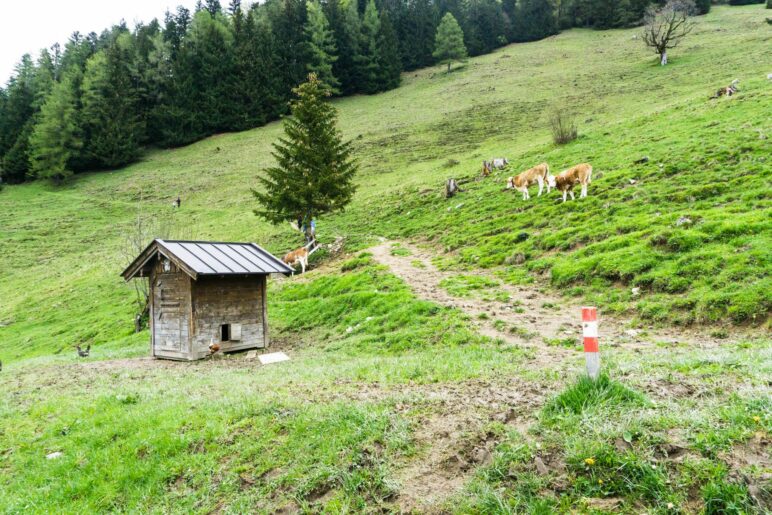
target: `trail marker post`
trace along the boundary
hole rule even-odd
[[[598,342],[598,332],[597,311],[596,307],[582,307],[582,322],[583,330],[584,350],[586,361],[586,367],[587,373],[591,379],[596,380],[600,373],[599,345]]]

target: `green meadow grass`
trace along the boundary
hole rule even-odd
[[[429,68],[406,75],[403,87],[377,96],[339,99],[340,125],[346,137],[353,139],[361,166],[356,197],[347,212],[320,220],[319,234],[324,242],[343,235],[350,249],[364,248],[381,236],[427,240],[453,253],[445,266],[494,267],[510,282],[548,281],[557,290],[584,297],[602,307],[661,322],[715,323],[726,318],[737,323],[764,324],[770,309],[770,171],[772,88],[766,79],[769,33],[762,7],[720,7],[698,20],[697,29],[663,69],[642,46],[635,29],[603,32],[573,30],[541,42],[512,45],[476,59],[450,75]],[[135,345],[142,340],[131,336],[131,294],[118,275],[123,265],[119,252],[121,238],[137,215],[155,215],[176,228],[176,236],[218,240],[252,240],[279,254],[297,245],[297,235],[284,226],[272,227],[253,216],[250,191],[260,170],[272,163],[270,144],[281,134],[279,122],[252,131],[219,135],[184,148],[148,152],[140,162],[123,169],[82,175],[60,189],[44,183],[6,187],[0,197],[0,351],[6,361],[56,352],[80,343]],[[503,189],[505,176],[547,159],[555,172],[578,162],[590,161],[596,169],[589,199],[561,204],[555,194],[525,202]],[[466,191],[450,202],[439,198],[444,178],[476,176],[481,161],[492,156],[509,156],[511,169],[486,180],[465,185]],[[580,122],[580,139],[558,148],[549,140],[548,113],[561,105],[575,111]],[[708,100],[715,88],[740,77],[742,92],[732,99]],[[508,255],[523,253],[524,265],[503,266]],[[178,194],[184,203],[179,211],[170,208]],[[651,158],[645,165],[632,164],[644,155]],[[640,297],[630,295],[633,286],[641,288]]]
[[[663,69],[642,46],[636,30],[572,30],[541,42],[507,46],[448,75],[431,68],[404,75],[404,86],[378,96],[337,99],[343,133],[354,141],[361,168],[358,193],[347,211],[318,221],[323,243],[344,236],[348,255],[303,277],[269,282],[269,324],[273,341],[292,356],[291,362],[261,368],[239,356],[188,364],[101,360],[146,357],[149,333],[133,334],[133,291],[122,282],[121,238],[137,216],[155,216],[175,228],[175,237],[255,241],[278,254],[298,245],[297,233],[256,219],[249,191],[261,169],[271,164],[270,145],[281,133],[280,123],[241,133],[219,135],[181,149],[149,151],[140,162],[123,169],[82,175],[60,189],[44,183],[5,187],[0,194],[0,490],[0,513],[79,513],[101,511],[193,513],[298,511],[339,513],[399,511],[400,470],[425,456],[418,437],[426,401],[405,398],[410,388],[459,388],[471,382],[516,380],[542,395],[528,408],[526,428],[492,421],[484,427],[494,441],[491,463],[471,468],[461,493],[434,509],[460,513],[651,512],[754,513],[769,510],[754,498],[770,468],[763,459],[772,429],[770,338],[763,335],[717,348],[652,343],[642,353],[610,346],[602,358],[609,377],[596,385],[574,379],[582,366],[581,352],[564,364],[533,365],[537,352],[481,337],[465,314],[424,301],[363,250],[383,237],[418,240],[440,250],[433,264],[460,272],[442,286],[455,296],[497,298],[497,282],[549,288],[630,317],[665,324],[715,324],[716,339],[735,335],[729,323],[769,328],[771,257],[772,85],[766,78],[771,38],[762,6],[715,7]],[[555,193],[525,202],[503,188],[507,175],[546,159],[555,171],[586,160],[595,166],[589,198],[561,204]],[[482,159],[508,156],[511,168],[488,179],[468,182],[453,200],[440,198],[445,178],[477,176]],[[547,115],[558,107],[576,113],[581,137],[564,147],[551,144]],[[715,89],[739,77],[742,91],[732,99],[707,100]],[[77,344],[93,344],[89,367],[73,355]],[[390,252],[410,259],[407,247],[396,244]],[[517,253],[526,257],[523,265],[507,265]],[[536,456],[547,464],[548,473],[535,469]],[[559,351],[567,341],[544,341]],[[472,273],[487,268],[494,280]],[[180,194],[182,209],[170,208]]]

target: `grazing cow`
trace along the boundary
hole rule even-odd
[[[490,163],[491,166],[496,169],[502,169],[508,166],[509,162],[507,158],[491,158]]]
[[[539,189],[538,196],[541,196],[546,182],[547,188],[547,193],[551,192],[551,187],[547,179],[549,175],[549,167],[547,163],[542,163],[516,176],[508,178],[507,189],[515,189],[523,193],[523,201],[531,198],[528,190],[529,186],[538,183]]]
[[[566,201],[567,194],[571,195],[573,201],[575,198],[573,188],[575,184],[581,184],[581,191],[580,198],[587,197],[587,187],[590,182],[593,169],[590,164],[584,163],[575,166],[564,171],[560,174],[556,176],[548,175],[547,180],[549,186],[563,192],[563,202]]]
[[[295,264],[300,263],[302,272],[304,274],[308,263],[309,252],[306,247],[302,247],[290,252],[283,257],[282,261],[286,264],[294,269]],[[294,270],[293,271],[294,276]]]
[[[492,170],[492,166],[490,162],[484,160],[482,166],[482,177],[486,177],[490,175]]]

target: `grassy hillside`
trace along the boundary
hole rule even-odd
[[[447,75],[430,68],[405,77],[405,86],[387,94],[339,100],[340,122],[345,134],[355,140],[362,167],[357,198],[348,213],[320,222],[322,238],[348,235],[351,249],[365,245],[379,235],[439,240],[465,264],[500,265],[513,251],[527,254],[526,265],[504,271],[513,280],[526,280],[535,272],[545,272],[554,286],[597,297],[597,303],[657,319],[714,320],[727,315],[739,322],[758,321],[769,313],[769,279],[762,276],[769,263],[769,198],[772,89],[765,77],[765,55],[771,38],[762,8],[751,6],[736,9],[722,8],[699,20],[698,28],[666,68],[659,67],[631,30],[603,32],[575,30],[538,43],[511,46],[471,61],[466,68]],[[57,189],[42,183],[7,188],[0,196],[0,299],[0,338],[6,359],[55,351],[76,342],[142,341],[128,335],[129,293],[116,276],[122,266],[115,253],[121,234],[138,212],[170,218],[190,237],[258,241],[280,253],[294,244],[286,229],[269,227],[252,215],[249,190],[259,170],[270,163],[270,144],[280,132],[280,123],[251,131],[218,136],[178,150],[150,152],[142,162],[124,169],[80,176],[67,187]],[[427,187],[439,192],[442,178],[475,174],[482,159],[495,155],[509,156],[514,171],[546,159],[555,170],[590,160],[597,169],[589,200],[560,206],[556,195],[524,204],[514,195],[499,192],[504,176],[474,185],[452,205],[466,204],[450,211],[433,195],[416,194]],[[546,121],[552,109],[566,106],[579,115],[581,139],[560,149],[552,146]],[[729,100],[707,101],[710,93],[736,76],[741,79],[742,95]],[[625,290],[608,289],[608,284],[642,285],[644,297],[633,302]],[[169,207],[179,193],[184,209],[174,213]],[[512,238],[524,230],[531,237],[516,245]],[[672,224],[683,215],[693,223],[679,228]],[[645,154],[652,160],[637,168],[632,162]]]
[[[214,137],[182,149],[149,152],[141,162],[124,169],[79,176],[62,189],[41,182],[4,188],[0,199],[0,361],[0,512],[161,511],[165,512],[422,511],[473,513],[632,512],[743,513],[771,509],[769,448],[772,419],[769,323],[772,258],[772,82],[766,80],[771,33],[761,5],[714,8],[663,69],[630,30],[600,32],[573,30],[541,42],[506,47],[448,75],[435,68],[408,74],[401,88],[378,96],[338,99],[341,129],[354,143],[362,166],[356,198],[348,211],[319,221],[322,241],[345,236],[348,261],[329,261],[306,277],[270,284],[269,321],[276,345],[292,354],[292,362],[265,368],[238,356],[190,364],[146,360],[148,333],[133,334],[131,289],[121,282],[120,240],[137,216],[158,215],[186,238],[257,241],[279,254],[297,245],[297,235],[256,219],[249,190],[260,170],[271,163],[270,144],[281,132],[280,124]],[[540,339],[526,346],[479,335],[470,315],[425,301],[363,251],[380,237],[416,240],[438,251],[437,266],[466,271],[445,289],[472,302],[499,283],[479,276],[480,269],[506,283],[554,291],[591,302],[641,328],[645,322],[710,325],[715,337],[696,346],[664,342],[644,331],[638,343],[612,341],[602,359],[611,378],[593,386],[575,379],[583,363],[571,339],[542,348]],[[561,204],[555,193],[526,202],[503,188],[506,175],[546,159],[555,172],[578,162],[591,161],[596,170],[589,198]],[[511,171],[464,185],[465,191],[449,202],[439,197],[445,178],[477,176],[482,159],[507,155]],[[546,121],[554,108],[569,108],[579,119],[580,139],[560,148],[552,144]],[[712,92],[736,78],[742,80],[739,96],[709,101]],[[73,357],[75,343],[92,344],[94,357],[85,363]],[[736,337],[733,324],[749,325],[751,337]],[[170,208],[179,194],[183,208]],[[508,265],[520,253],[524,263]]]

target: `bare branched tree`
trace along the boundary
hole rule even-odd
[[[173,236],[182,239],[187,239],[175,226],[174,214],[175,210],[166,215],[146,214],[142,212],[142,198],[141,193],[138,200],[136,218],[123,228],[121,245],[119,249],[120,257],[124,267],[128,267],[141,252],[156,238],[169,239]],[[136,311],[134,319],[135,331],[139,332],[146,326],[149,310],[149,297],[150,291],[148,278],[138,278],[129,282],[135,293]]]
[[[659,8],[652,4],[646,9],[644,21],[643,42],[649,47],[655,50],[660,57],[660,62],[663,66],[667,64],[667,51],[675,47],[695,28],[690,18],[696,11],[696,6],[693,0],[669,0],[663,7]]]

